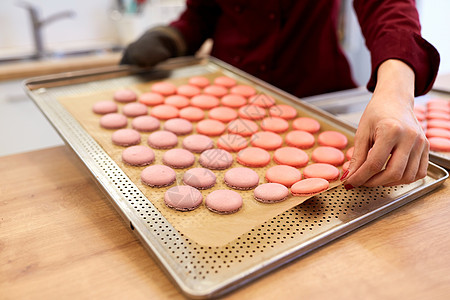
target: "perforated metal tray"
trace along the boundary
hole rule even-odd
[[[205,298],[224,294],[343,235],[432,190],[442,183],[449,176],[445,170],[433,164],[429,164],[428,177],[413,184],[386,188],[361,188],[350,191],[340,188],[333,189],[258,226],[226,246],[217,248],[200,246],[175,230],[172,226],[97,143],[70,114],[57,101],[58,97],[72,96],[108,89],[116,89],[152,79],[168,76],[172,77],[191,76],[219,70],[230,76],[249,82],[277,94],[280,98],[298,102],[307,109],[339,126],[353,130],[351,126],[340,121],[331,115],[302,102],[296,98],[217,60],[212,59],[205,61],[190,61],[191,65],[186,67],[186,62],[175,61],[145,73],[120,67],[91,71],[71,73],[29,79],[24,83],[25,89],[63,138],[88,168],[98,184],[102,188],[124,220],[136,234],[162,268],[185,295],[195,298]],[[166,70],[176,67],[171,73]]]

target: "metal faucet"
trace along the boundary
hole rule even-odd
[[[45,53],[42,36],[42,30],[41,30],[43,26],[48,24],[59,19],[72,17],[76,14],[72,11],[65,11],[54,14],[50,16],[45,19],[40,19],[39,14],[38,8],[26,2],[18,2],[16,5],[25,9],[29,12],[30,17],[32,26],[35,51],[33,58],[39,59],[45,56]]]

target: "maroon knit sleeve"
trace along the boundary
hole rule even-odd
[[[354,6],[363,34],[366,40],[366,44],[371,54],[372,71],[370,79],[367,85],[368,90],[373,91],[375,88],[377,80],[377,70],[381,63],[389,59],[398,59],[409,65],[413,70],[415,74],[415,96],[426,94],[431,88],[437,75],[440,59],[439,54],[433,46],[420,36],[421,29],[419,19],[414,0],[386,0],[382,1],[372,0],[354,0]]]
[[[209,0],[186,0],[186,10],[180,15],[179,19],[171,23],[170,25],[178,30],[182,35],[187,47],[187,54],[192,54],[196,52],[206,39],[211,38],[216,26],[217,20],[221,13],[220,8],[215,1]]]

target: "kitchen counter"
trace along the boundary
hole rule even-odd
[[[2,299],[52,299],[56,298],[97,299],[175,299],[183,297],[155,263],[97,186],[84,166],[68,147],[61,146],[37,151],[0,157],[0,194],[0,290]],[[229,299],[281,299],[286,298],[329,299],[447,299],[450,294],[450,186],[448,179],[442,186],[432,192],[353,232],[228,295]]]
[[[26,78],[51,74],[96,68],[114,65],[118,64],[122,55],[122,52],[108,52],[94,55],[84,55],[78,56],[37,60],[31,60],[7,63],[0,64],[0,81]]]

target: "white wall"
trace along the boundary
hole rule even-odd
[[[441,60],[439,74],[450,73],[450,0],[416,0],[416,3],[422,27],[422,36],[436,48],[440,52]],[[354,11],[352,5],[352,0],[344,0],[345,10],[347,17],[345,25],[346,34],[343,43],[343,47],[351,65],[353,75],[357,84],[365,86],[370,75],[370,54],[365,46],[363,37]]]
[[[68,10],[75,12],[75,16],[71,18],[60,19],[43,27],[43,37],[47,49],[55,51],[66,50],[75,50],[102,47],[106,45],[116,45],[122,41],[117,30],[117,23],[112,16],[118,16],[113,13],[116,4],[116,0],[24,0],[40,8],[40,15],[44,19],[55,13]],[[16,4],[22,0],[0,0],[0,56],[6,56],[31,53],[34,49],[32,37],[31,25],[27,11]],[[126,37],[134,37],[142,32],[147,28],[157,23],[163,23],[176,18],[185,5],[183,0],[153,0],[147,2],[142,15],[138,17],[133,17],[131,23],[136,25],[127,32]]]
[[[421,0],[417,2],[422,28],[422,34],[424,38],[436,47],[440,54],[441,58],[439,73],[440,74],[450,73],[450,0]]]
[[[28,0],[26,1],[40,8],[41,18],[45,18],[55,13],[68,10],[75,12],[75,16],[71,18],[60,19],[43,27],[43,38],[49,49],[80,48],[87,46],[94,46],[101,44],[115,43],[117,36],[109,16],[110,0],[73,0],[69,1],[51,0]],[[25,53],[33,51],[31,24],[28,14],[26,10],[17,6],[17,0],[2,0],[0,6],[0,18],[1,22],[0,31],[0,48],[2,52],[18,53]]]

